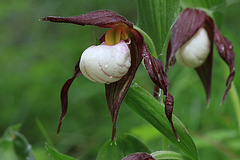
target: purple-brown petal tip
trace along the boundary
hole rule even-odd
[[[135,153],[130,155],[129,155],[122,159],[123,160],[157,160],[154,158],[150,155],[146,153]]]
[[[40,19],[44,21],[48,21],[52,22],[57,21],[58,17],[50,16]]]
[[[133,24],[127,20],[127,19],[120,15],[112,11],[108,10],[97,10],[99,11],[95,11],[84,14],[77,16],[67,17],[49,16],[42,19],[43,21],[47,21],[61,23],[70,23],[80,25],[93,25],[106,28],[113,28],[119,25],[125,24],[126,25],[131,28],[133,27]]]
[[[226,89],[222,99],[221,103],[225,103],[224,102],[231,87],[231,83],[233,80],[235,73],[235,54],[234,52],[232,43],[225,37],[221,34],[216,25],[214,27],[214,40],[216,44],[218,51],[218,52],[221,57],[227,64],[229,68],[230,72],[226,82]]]
[[[75,71],[73,77],[67,80],[63,86],[61,92],[61,96],[60,96],[61,98],[62,110],[60,118],[58,127],[57,134],[59,134],[62,122],[67,112],[68,106],[68,91],[72,83],[76,77],[82,75],[82,74],[79,68],[79,60],[75,66]]]
[[[177,140],[180,141],[180,140],[175,129],[172,119],[172,114],[173,110],[174,102],[173,96],[170,94],[169,93],[166,97],[165,106],[165,113],[172,127],[173,132]]]
[[[145,52],[143,52],[143,57],[145,66],[148,73],[151,79],[157,87],[155,87],[155,89],[160,88],[163,90],[165,97],[166,95],[165,109],[165,113],[172,127],[172,129],[177,140],[179,141],[179,139],[176,131],[173,124],[172,119],[172,114],[173,110],[174,100],[172,96],[168,91],[169,83],[168,78],[166,74],[163,69],[163,65],[162,62],[154,58],[149,52],[146,46],[145,47]],[[156,94],[155,97],[156,99]]]

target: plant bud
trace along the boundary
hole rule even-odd
[[[210,52],[210,47],[211,43],[209,39],[207,31],[203,28],[200,28],[195,35],[180,48],[176,53],[176,59],[179,64],[189,67],[194,68],[201,66],[204,63]]]
[[[107,45],[103,44],[96,46],[92,46],[86,49],[82,54],[79,66],[82,73],[85,77],[94,82],[99,83],[107,83],[107,84],[118,81],[119,80],[127,73],[131,65],[131,61],[130,50],[125,42],[126,41],[120,41],[120,42],[114,45]]]

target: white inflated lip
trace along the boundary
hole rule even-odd
[[[175,55],[176,57],[177,62],[182,65],[192,68],[195,68],[201,66],[206,60],[210,52],[210,47],[211,43],[209,39],[207,31],[203,28],[200,28],[194,36],[188,41],[179,49],[178,50]]]
[[[130,50],[128,47],[127,43],[124,41],[120,41],[120,42],[114,45],[106,45],[103,43],[100,45],[96,46],[92,46],[88,48],[83,52],[79,65],[81,71],[85,77],[94,82],[99,83],[110,83],[115,82],[121,79],[128,71],[131,65],[131,61]]]

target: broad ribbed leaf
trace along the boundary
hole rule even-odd
[[[126,156],[137,152],[145,152],[150,153],[150,150],[141,142],[136,138],[130,135],[126,134],[124,136],[117,139],[117,144],[112,144],[112,142],[110,141],[108,141],[103,145],[99,151],[97,156],[97,160],[120,160]]]
[[[179,0],[139,0],[137,1],[138,5],[138,26],[148,34],[152,39],[156,48],[156,50],[160,60],[164,62],[165,58],[165,54],[166,52],[169,39],[170,38],[171,28],[177,18],[180,11]]]
[[[145,119],[157,129],[168,139],[180,149],[191,159],[196,160],[198,159],[198,155],[196,147],[191,137],[182,123],[177,117],[173,115],[172,119],[180,140],[180,142],[176,139],[171,127],[171,126],[166,116],[164,111],[165,107],[158,102],[153,96],[138,85],[135,82],[130,88],[126,97],[125,101],[129,107]]]
[[[175,160],[189,160],[189,158],[184,155],[182,155],[182,154],[171,151],[158,151],[151,154],[151,157],[152,155],[155,159],[160,160],[164,160],[168,159]]]

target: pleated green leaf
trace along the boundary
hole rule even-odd
[[[138,8],[138,21],[137,25],[149,35],[153,41],[158,55],[160,60],[164,61],[167,48],[171,33],[171,29],[178,16],[180,11],[180,7],[179,0],[137,0]]]
[[[153,96],[142,88],[137,84],[133,83],[129,90],[125,100],[128,106],[141,116],[151,124],[157,129],[179,149],[183,151],[190,159],[196,160],[198,159],[198,155],[197,150],[195,144],[192,139],[182,122],[175,116],[173,114],[173,122],[180,140],[180,142],[176,140],[175,136],[174,135],[170,124],[165,114],[164,106],[157,101]]]
[[[98,153],[97,158],[96,160],[120,160],[126,156],[132,154],[132,153],[141,152],[150,153],[150,150],[140,141],[136,138],[128,134],[126,134],[122,137],[117,138],[117,140],[116,144],[111,143],[111,141],[110,140],[105,143],[101,148]]]

